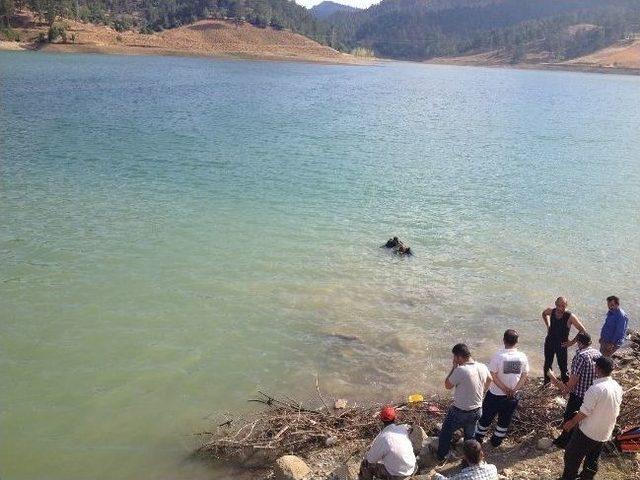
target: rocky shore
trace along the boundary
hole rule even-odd
[[[317,389],[319,408],[309,408],[289,399],[279,399],[262,393],[255,401],[267,407],[250,419],[226,421],[210,432],[203,432],[203,443],[196,453],[200,456],[236,465],[251,472],[252,478],[283,480],[356,480],[360,461],[379,429],[376,417],[380,405],[359,405],[348,399],[329,399]],[[559,431],[566,400],[552,387],[543,386],[541,377],[529,382],[507,439],[498,449],[485,444],[486,461],[497,465],[502,480],[557,479],[562,470],[562,452],[551,443]],[[418,404],[395,403],[401,413],[400,422],[413,425],[412,439],[420,468],[414,479],[429,480],[436,471],[448,476],[458,472],[459,459],[437,467],[432,451],[436,444],[443,415],[451,400],[446,396],[435,395]],[[622,428],[640,423],[640,334],[633,331],[624,347],[614,355],[617,365],[614,377],[622,386],[625,393],[618,425]],[[598,478],[610,480],[640,480],[640,455],[619,453],[612,442],[600,461],[601,469]],[[463,440],[458,436],[457,447]]]

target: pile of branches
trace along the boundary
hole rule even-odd
[[[214,431],[201,433],[205,438],[197,453],[223,458],[247,459],[247,453],[261,452],[273,457],[288,453],[303,454],[327,446],[360,440],[371,441],[380,430],[378,415],[380,405],[333,404],[328,405],[321,393],[316,379],[316,386],[319,408],[310,408],[290,398],[279,398],[259,391],[259,397],[249,400],[261,404],[266,408],[249,419],[241,420],[229,420],[218,425]],[[553,436],[561,426],[565,403],[555,388],[543,385],[542,378],[529,381],[521,394],[521,400],[508,434],[513,441],[520,442],[543,436]],[[625,391],[619,424],[625,426],[640,424],[640,334],[632,333],[632,349],[616,357],[620,370],[614,375]],[[451,400],[448,395],[435,395],[416,404],[396,403],[401,423],[422,426],[428,435],[437,435]]]

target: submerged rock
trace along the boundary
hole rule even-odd
[[[306,480],[311,474],[311,470],[309,467],[301,458],[294,455],[284,455],[276,460],[274,468],[274,476],[275,480]]]

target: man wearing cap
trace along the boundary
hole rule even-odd
[[[577,478],[584,480],[593,480],[598,469],[598,460],[604,444],[609,440],[614,429],[619,412],[623,394],[621,386],[610,377],[614,364],[612,359],[608,357],[600,357],[595,360],[596,379],[593,384],[586,392],[580,411],[570,420],[564,424],[563,429],[568,432],[572,431],[571,439],[565,450],[564,457],[564,468],[562,480],[573,480]],[[582,470],[578,478],[578,473],[582,464]]]
[[[392,406],[384,406],[379,415],[383,425],[382,431],[377,435],[362,462],[358,476],[358,480],[371,480],[375,477],[386,480],[404,480],[410,478],[416,470],[416,459],[411,441],[409,437],[410,425],[397,425],[395,421],[397,416],[396,411]]]
[[[591,346],[591,338],[589,334],[584,332],[579,332],[576,337],[578,349],[572,361],[570,375],[568,382],[564,383],[557,379],[553,379],[554,384],[559,388],[562,393],[569,395],[564,415],[564,422],[568,421],[575,415],[582,405],[585,393],[593,383],[595,378],[595,363],[596,359],[602,356],[601,352],[595,348]],[[554,440],[554,444],[560,448],[566,448],[571,437],[570,433],[563,430],[559,437]]]
[[[453,405],[447,412],[439,437],[437,455],[438,461],[444,461],[448,456],[454,431],[463,428],[465,440],[473,439],[476,428],[476,425],[482,414],[482,403],[484,395],[491,382],[491,375],[486,365],[473,361],[469,348],[464,344],[457,344],[452,348],[453,360],[453,366],[445,380],[445,389],[454,389],[454,398]]]

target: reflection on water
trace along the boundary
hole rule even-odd
[[[629,77],[394,64],[369,68],[171,58],[0,53],[0,360],[3,382],[0,417],[6,440],[0,450],[0,474],[12,479],[117,479],[209,478],[212,468],[183,461],[196,439],[191,434],[208,426],[220,411],[246,411],[257,388],[311,401],[316,374],[325,393],[361,401],[390,399],[439,388],[450,364],[450,346],[467,341],[478,359],[487,360],[507,327],[517,328],[535,369],[541,366],[542,310],[562,293],[592,332],[598,332],[608,294],[618,293],[632,319],[638,317],[640,195],[639,78]],[[408,242],[416,256],[402,259],[378,247],[393,234]],[[218,469],[221,479],[235,475]]]

